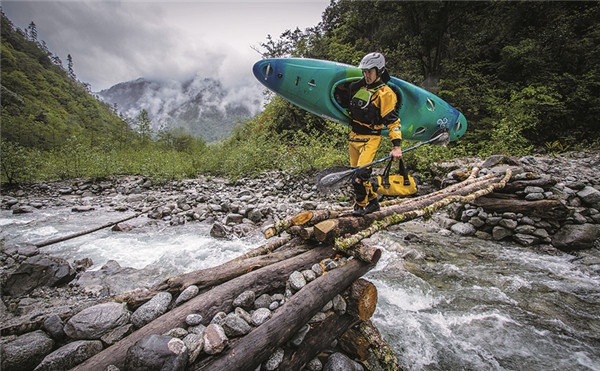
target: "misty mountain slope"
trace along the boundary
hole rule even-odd
[[[172,80],[151,80],[143,78],[132,81],[120,83],[98,93],[97,94],[102,100],[113,105],[117,104],[117,110],[127,117],[135,119],[142,110],[146,110],[152,122],[152,129],[156,131],[180,127],[184,128],[192,135],[201,137],[208,143],[228,136],[232,130],[240,121],[250,118],[259,111],[263,103],[263,97],[262,90],[258,84],[236,88],[227,89],[217,80],[197,76],[184,82]]]

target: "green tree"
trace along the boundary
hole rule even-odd
[[[135,120],[137,132],[139,136],[138,137],[141,145],[145,146],[149,144],[152,139],[153,131],[151,127],[151,120],[147,111],[144,108],[138,115]]]

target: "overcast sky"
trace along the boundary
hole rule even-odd
[[[50,51],[59,56],[65,67],[68,53],[73,57],[75,75],[79,80],[90,84],[92,91],[100,91],[120,82],[129,81],[142,77],[176,79],[180,80],[196,74],[203,76],[220,78],[226,86],[246,85],[254,79],[251,71],[252,65],[262,57],[251,48],[265,41],[268,34],[277,39],[283,31],[298,27],[302,30],[318,24],[330,0],[275,0],[265,1],[243,0],[199,1],[144,1],[134,0],[118,1],[88,0],[54,1],[2,0],[2,10],[15,26],[24,29],[33,21],[37,26],[38,40],[44,40]]]

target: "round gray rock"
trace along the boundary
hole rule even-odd
[[[74,339],[100,339],[106,333],[113,329],[124,325],[129,322],[130,314],[126,307],[126,303],[117,303],[111,302],[96,305],[85,309],[72,317],[67,323],[64,328],[66,335]]]
[[[179,339],[162,335],[150,335],[141,339],[127,350],[125,365],[127,370],[132,371],[160,371],[168,371],[185,370],[188,362],[189,354],[188,350],[183,341]]]
[[[18,337],[12,342],[4,343],[0,344],[1,364],[0,370],[22,370],[33,369],[46,355],[50,353],[54,345],[54,341],[42,331],[38,330],[30,333],[27,333]]]
[[[170,303],[172,299],[172,295],[168,292],[161,292],[156,294],[153,298],[141,306],[132,314],[131,318],[131,322],[135,327],[140,328],[157,318],[166,312]]]

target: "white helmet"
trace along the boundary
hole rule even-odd
[[[360,69],[366,69],[377,68],[377,71],[380,72],[385,68],[385,59],[382,54],[377,52],[373,52],[366,55],[361,61],[358,67]]]

